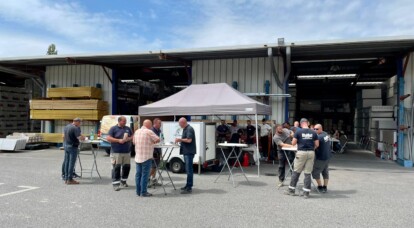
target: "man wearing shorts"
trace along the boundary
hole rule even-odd
[[[330,145],[331,147],[331,143],[329,135],[323,131],[322,125],[316,124],[313,130],[317,133],[319,141],[319,146],[315,152],[315,160],[313,169],[312,176],[316,181],[318,185],[318,190],[323,193],[327,193],[327,187],[329,179],[329,162],[332,155]],[[323,185],[320,177],[321,173],[323,178]]]
[[[315,154],[315,149],[319,147],[319,142],[317,134],[313,130],[309,129],[309,121],[305,118],[301,118],[300,123],[301,129],[298,129],[294,135],[292,142],[293,146],[297,145],[297,150],[294,161],[294,170],[292,175],[291,182],[289,188],[284,194],[291,195],[296,195],[295,192],[296,186],[300,175],[303,171],[305,176],[304,180],[303,195],[305,199],[308,198],[311,190],[311,173],[313,169],[313,166]]]
[[[127,121],[125,116],[120,116],[118,119],[118,124],[110,128],[108,134],[107,139],[111,144],[111,162],[113,167],[112,172],[112,184],[115,191],[119,191],[121,186],[126,188],[128,187],[127,180],[129,175],[130,169],[130,163],[131,155],[130,155],[132,136],[132,131],[126,124]]]

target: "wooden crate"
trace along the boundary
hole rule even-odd
[[[43,142],[54,143],[63,143],[63,134],[61,133],[40,133],[40,134],[43,138]]]
[[[45,120],[72,120],[77,117],[78,117],[84,120],[101,120],[101,119],[104,115],[108,115],[108,111],[106,110],[36,110],[34,109],[30,111],[30,118],[32,119]]]
[[[98,99],[102,99],[102,91],[100,88],[92,87],[64,87],[62,88],[48,88],[47,90],[47,94],[48,98],[85,98]]]
[[[45,110],[66,110],[70,109],[75,110],[108,110],[109,104],[108,106],[108,102],[99,100],[31,100],[30,103],[30,109]]]

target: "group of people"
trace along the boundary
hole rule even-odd
[[[230,143],[237,143],[256,144],[256,128],[251,124],[251,120],[246,121],[247,124],[245,130],[245,134],[243,129],[239,127],[237,120],[234,120],[230,127],[226,124],[225,120],[221,120],[221,124],[216,128],[217,142],[221,143],[229,140]],[[272,133],[272,127],[268,124],[266,119],[263,119],[261,124],[258,125],[258,131],[259,135],[260,145],[262,145],[262,151],[261,156],[267,159],[269,151],[269,138]]]
[[[329,135],[324,131],[321,123],[310,127],[308,119],[302,118],[299,123],[297,120],[292,128],[288,124],[276,125],[273,141],[277,148],[277,154],[279,162],[279,187],[283,186],[286,177],[285,166],[287,161],[294,165],[288,190],[284,193],[291,195],[296,195],[295,191],[299,177],[303,171],[305,176],[304,180],[303,195],[307,199],[311,190],[311,175],[316,181],[319,192],[327,192],[327,187],[329,180],[329,161],[331,157],[331,144]],[[160,149],[154,146],[160,142],[161,126],[161,121],[158,117],[152,121],[148,119],[144,120],[142,127],[134,132],[126,125],[126,117],[120,116],[117,124],[109,130],[107,139],[111,144],[112,184],[115,192],[128,187],[127,181],[131,167],[131,162],[130,148],[132,143],[135,148],[136,177],[136,196],[148,197],[153,195],[147,191],[148,186],[159,186],[156,177],[156,169],[162,156]],[[80,183],[74,180],[74,170],[80,142],[84,140],[80,129],[81,119],[75,118],[72,123],[67,125],[64,129],[64,143],[65,155],[62,167],[65,184],[71,185]],[[187,178],[186,185],[180,189],[182,194],[192,193],[193,181],[193,159],[196,152],[196,142],[194,129],[190,126],[185,118],[180,118],[178,122],[183,131],[181,138],[176,138],[174,142],[180,144],[180,152],[184,157]],[[217,128],[218,141],[225,141],[230,133],[230,142],[237,143],[242,143],[243,130],[239,128],[236,119],[229,128],[223,120]],[[260,138],[262,145],[267,145],[272,128],[264,118],[260,128]],[[255,144],[256,130],[248,119],[245,139],[247,144]],[[285,149],[290,147],[297,147],[296,152]],[[262,146],[262,151],[268,153],[268,148]],[[322,173],[323,182],[320,177]]]
[[[279,164],[279,187],[283,186],[286,175],[285,174],[285,167],[286,161],[293,165],[293,170],[289,187],[285,194],[290,195],[296,195],[296,188],[299,177],[303,171],[305,177],[304,180],[303,194],[304,198],[308,198],[311,190],[311,176],[315,179],[318,185],[317,187],[320,192],[326,193],[329,180],[329,161],[331,157],[330,138],[328,134],[324,132],[321,124],[317,124],[310,128],[309,122],[306,118],[302,118],[294,131],[281,125],[276,125],[276,130],[273,139],[274,143],[277,145]],[[285,148],[297,147],[296,152]],[[320,177],[322,173],[323,183]]]
[[[155,148],[155,145],[160,142],[161,126],[161,121],[158,117],[152,121],[148,119],[144,120],[142,127],[134,132],[126,125],[127,119],[123,116],[118,117],[118,124],[110,128],[106,139],[111,143],[111,151],[110,155],[112,167],[112,187],[116,191],[129,187],[127,183],[131,167],[131,156],[130,152],[131,144],[135,147],[135,153],[136,173],[135,177],[136,187],[136,196],[149,197],[153,195],[147,191],[148,186],[159,186],[156,177],[156,168],[159,164],[161,157],[161,152],[160,148]],[[74,180],[73,174],[78,152],[79,145],[85,138],[81,133],[80,127],[81,123],[81,118],[75,118],[72,123],[68,124],[64,129],[64,148],[65,152],[64,161],[62,167],[63,173],[62,178],[67,185],[79,184],[79,182]],[[196,152],[196,142],[194,129],[188,124],[186,118],[179,118],[179,125],[183,130],[181,138],[176,138],[174,142],[180,145],[180,152],[184,157],[187,176],[186,185],[181,188],[181,194],[192,194],[193,180],[193,159]]]

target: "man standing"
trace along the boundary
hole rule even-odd
[[[273,141],[277,146],[279,165],[279,180],[278,187],[284,186],[283,185],[283,183],[285,179],[285,167],[287,159],[289,159],[290,164],[293,165],[293,161],[295,156],[293,151],[283,151],[281,147],[292,147],[292,143],[293,133],[289,130],[285,128],[284,128],[280,124],[276,125],[276,131],[274,137],[273,136]],[[286,152],[286,156],[285,153]]]
[[[161,148],[154,148],[153,155],[153,161],[150,175],[150,179],[149,186],[147,187],[159,186],[161,185],[157,182],[156,175],[156,167],[159,166],[161,157]],[[159,138],[161,134],[161,126],[162,122],[161,119],[157,118],[156,117],[153,121],[153,125],[151,129]]]
[[[192,192],[193,182],[193,160],[194,156],[196,153],[196,142],[194,129],[188,124],[186,119],[183,117],[179,119],[179,126],[183,129],[182,138],[177,138],[174,143],[181,143],[180,148],[180,154],[184,155],[185,164],[185,168],[187,175],[187,180],[186,185],[182,188],[180,189],[182,190],[181,194],[189,194]]]
[[[131,157],[130,153],[132,136],[132,132],[130,128],[126,125],[127,119],[123,116],[118,117],[118,124],[110,128],[108,134],[107,139],[111,144],[111,162],[113,167],[112,172],[112,181],[113,187],[115,191],[120,191],[120,186],[124,187],[128,187],[127,180],[129,175],[130,169],[130,161]],[[122,173],[120,172],[122,167]]]
[[[305,176],[304,180],[303,195],[305,199],[309,197],[309,194],[311,190],[311,174],[313,167],[314,160],[315,154],[314,150],[319,146],[319,142],[317,134],[312,130],[308,126],[309,122],[306,118],[302,118],[300,121],[301,128],[297,130],[293,137],[292,144],[293,146],[297,145],[297,149],[296,156],[294,162],[294,170],[292,175],[291,182],[289,188],[284,194],[291,195],[295,195],[295,191],[298,180],[300,175],[303,171]]]
[[[247,120],[247,124],[246,131],[247,136],[246,143],[249,144],[255,144],[256,140],[255,141],[256,133],[256,128],[252,125],[251,124],[251,120]]]
[[[226,125],[225,120],[221,120],[221,125],[218,126],[216,130],[217,132],[217,141],[218,143],[222,143],[222,142],[226,141],[226,137],[227,135],[230,131],[229,127]]]
[[[238,125],[237,120],[234,120],[230,127],[230,135],[232,138],[234,134],[238,134],[238,130],[240,129]]]
[[[64,176],[65,184],[71,185],[75,184],[79,184],[79,182],[74,180],[73,179],[74,168],[76,161],[78,153],[78,149],[80,142],[79,140],[83,140],[85,139],[81,134],[80,126],[81,124],[81,118],[75,118],[72,123],[65,126],[64,131],[64,147],[65,151],[64,166]]]
[[[266,123],[266,119],[265,118],[262,120],[262,124],[260,126],[260,143],[262,148],[263,156],[267,158],[268,156],[269,140],[269,136],[271,133],[271,129],[272,129],[270,125]]]
[[[152,121],[148,120],[144,120],[143,125],[141,129],[137,130],[134,136],[133,143],[134,141],[136,156],[135,154],[136,170],[136,174],[135,178],[136,184],[136,192],[137,196],[149,197],[153,195],[147,192],[148,179],[151,167],[154,150],[154,144],[159,142],[160,138],[151,130]]]
[[[312,176],[316,181],[318,185],[318,190],[321,192],[326,193],[327,191],[327,187],[329,179],[329,163],[331,156],[332,156],[330,147],[331,145],[330,139],[329,135],[325,132],[324,132],[321,124],[316,124],[314,129],[318,136],[319,142],[319,147],[316,149],[315,154],[315,160],[313,169],[312,174]],[[320,177],[321,172],[324,180],[323,186]]]

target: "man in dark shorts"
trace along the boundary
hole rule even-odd
[[[331,143],[329,135],[325,132],[324,132],[321,124],[316,124],[313,130],[317,133],[319,141],[319,146],[315,152],[315,160],[312,173],[312,176],[316,181],[318,185],[318,190],[323,193],[327,193],[327,187],[329,179],[329,161],[332,156],[331,149]],[[323,186],[320,178],[321,172],[323,177]]]

